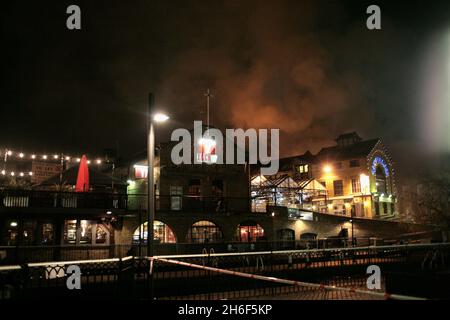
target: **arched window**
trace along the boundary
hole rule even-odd
[[[202,243],[219,242],[223,240],[223,236],[222,232],[219,227],[212,222],[204,220],[196,222],[192,225],[188,232],[187,237],[187,242],[192,243]]]
[[[237,234],[239,241],[244,242],[251,242],[261,240],[265,239],[264,238],[264,229],[258,223],[250,221],[249,221],[241,223],[242,224],[238,225]]]
[[[172,230],[164,223],[160,221],[154,221],[154,239],[162,243],[176,243],[176,238]],[[148,224],[146,221],[145,223],[139,226],[135,231],[133,235],[133,242],[139,243],[139,240],[146,242],[148,237],[148,232],[147,228]]]
[[[387,178],[384,170],[382,166],[380,165],[378,165],[375,172],[376,186],[377,193],[382,193],[386,194],[387,192]]]
[[[282,241],[294,241],[295,239],[295,231],[291,229],[279,229],[281,230],[277,230],[277,240]]]
[[[315,240],[317,238],[317,234],[313,233],[304,233],[300,235],[300,239],[303,240]]]

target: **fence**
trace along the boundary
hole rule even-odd
[[[140,246],[138,242],[131,244],[99,245],[58,245],[36,246],[0,246],[0,265],[50,261],[59,261],[114,258],[121,258],[128,255],[141,256],[147,255],[147,243],[143,241]],[[316,249],[328,248],[351,247],[352,245],[351,240],[347,238],[335,238],[331,239],[298,240],[294,241],[269,241],[247,242],[175,243],[155,243],[155,254],[162,255],[192,254],[201,253],[203,249],[212,250],[217,253],[230,252],[268,251],[289,250]],[[375,245],[381,245],[387,241],[376,238],[357,238],[353,245],[361,247]]]
[[[154,258],[152,268],[147,257],[129,257],[110,259],[79,261],[32,263],[0,267],[0,298],[44,298],[53,297],[108,298],[112,297],[129,298],[184,299],[254,299],[258,298],[271,299],[372,299],[401,298],[394,295],[386,296],[382,290],[375,294],[363,290],[366,278],[366,265],[375,264],[382,266],[384,270],[427,272],[445,269],[449,264],[441,264],[449,259],[450,244],[412,245],[331,249],[269,251],[242,253],[215,253],[210,251],[195,255],[159,256]],[[66,286],[66,278],[67,266],[77,264],[81,270],[81,290],[68,290]],[[408,294],[403,292],[404,298],[409,299]],[[432,296],[431,292],[424,292],[428,295]]]
[[[126,209],[128,206],[127,200],[128,196],[125,194],[120,194],[89,192],[82,193],[55,191],[27,190],[17,189],[0,189],[0,207],[6,207],[10,208],[17,207],[24,208],[28,207],[33,208],[77,208],[122,209]]]

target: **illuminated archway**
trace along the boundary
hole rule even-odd
[[[375,175],[376,187],[377,193],[384,194],[388,193],[387,192],[387,176],[383,167],[378,165],[375,170]]]
[[[205,243],[218,242],[223,241],[223,233],[217,225],[210,221],[205,220],[201,220],[193,224],[189,230],[186,239],[187,243]]]
[[[164,223],[160,221],[154,221],[154,239],[162,243],[176,243],[176,239],[175,235],[170,227]],[[139,240],[146,242],[148,237],[148,231],[147,227],[149,223],[145,222],[136,229],[133,235],[133,242],[139,243]]]

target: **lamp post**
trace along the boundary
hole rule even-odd
[[[154,128],[152,116],[153,112],[154,104],[154,97],[152,93],[149,93],[148,100],[148,121],[147,125],[148,129],[147,150],[148,171],[147,172],[147,211],[148,215],[147,236],[147,244],[148,248],[147,252],[149,257],[154,257],[154,250],[153,244],[154,232],[153,228],[155,212],[155,206],[154,199],[155,201],[154,178],[154,159],[155,145]]]
[[[148,102],[148,114],[147,127],[148,131],[147,148],[147,157],[148,165],[147,180],[148,184],[147,189],[147,212],[148,210],[147,240],[148,256],[153,258],[154,254],[154,231],[153,227],[155,218],[155,194],[154,171],[155,136],[154,131],[154,122],[163,122],[169,119],[167,115],[160,113],[154,113],[154,95],[151,93],[149,93]]]

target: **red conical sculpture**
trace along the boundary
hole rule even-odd
[[[89,190],[89,171],[88,166],[87,159],[85,155],[83,155],[80,162],[75,190],[75,192],[88,192]]]

